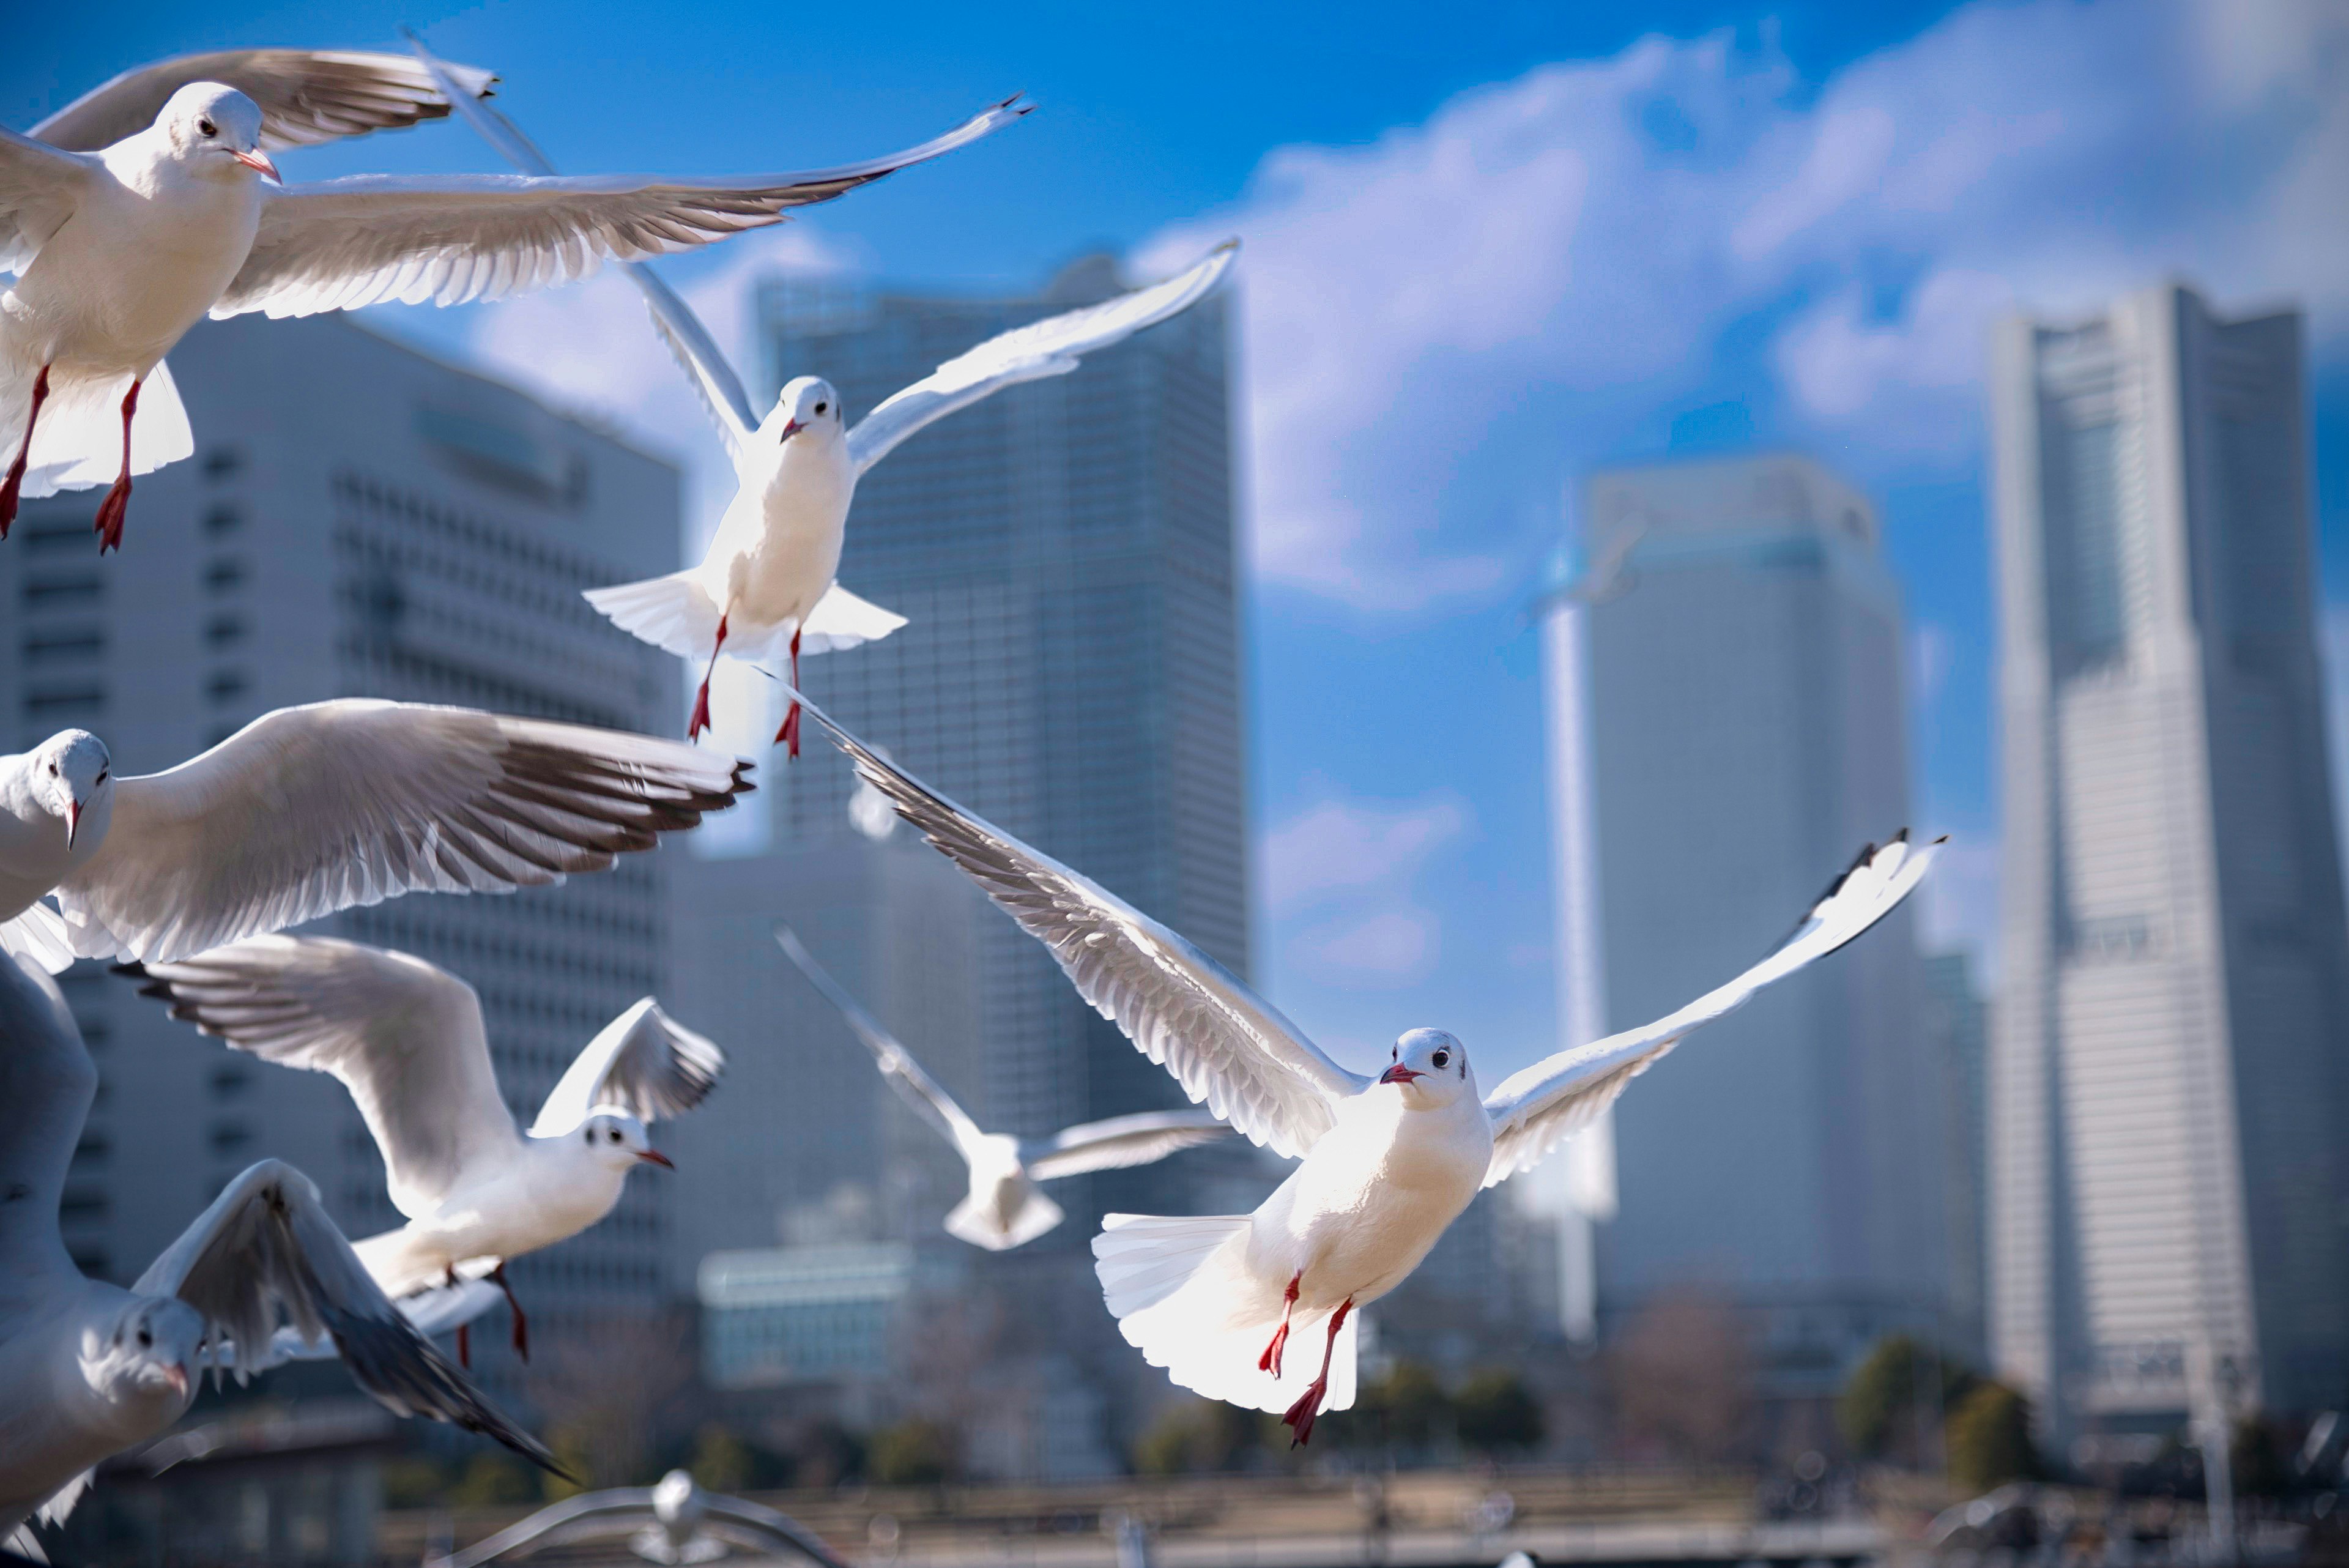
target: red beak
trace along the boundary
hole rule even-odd
[[[166,1368],[166,1377],[176,1394],[184,1397],[188,1394],[190,1386],[190,1375],[184,1366],[174,1365]]]
[[[1385,1071],[1377,1082],[1382,1084],[1407,1084],[1425,1075],[1397,1063]]]
[[[639,1152],[637,1157],[640,1161],[655,1164],[672,1171],[676,1168],[672,1161],[665,1155],[655,1149],[647,1148]]]
[[[792,420],[787,421],[781,433],[779,441],[786,441],[795,433],[807,427],[801,421]]]
[[[67,836],[67,847],[69,852],[74,848],[78,834],[78,818],[81,807],[78,801],[68,801],[66,809],[68,831]]]
[[[273,181],[283,184],[282,177],[274,162],[264,154],[257,151],[232,151],[232,157]]]

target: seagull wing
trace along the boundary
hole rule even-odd
[[[552,1090],[529,1131],[533,1137],[560,1137],[579,1127],[597,1107],[618,1106],[646,1124],[682,1115],[702,1103],[725,1068],[723,1053],[712,1041],[677,1023],[663,1012],[653,998],[645,997],[616,1018],[595,1036]]]
[[[646,296],[654,325],[694,384],[734,460],[738,461],[760,421],[735,372],[696,313],[644,263],[630,262],[625,265],[629,277]],[[557,173],[542,151],[502,113],[482,102],[462,96],[450,74],[456,69],[437,58],[411,36],[419,66],[457,106],[459,115],[493,148],[527,175],[553,177]]]
[[[498,1089],[478,996],[470,985],[419,958],[336,939],[274,935],[254,938],[177,961],[137,969],[142,993],[166,1001],[171,1015],[268,1062],[335,1075],[350,1092],[383,1155],[392,1201],[410,1219],[425,1215],[470,1172],[477,1175],[516,1153],[521,1140]]]
[[[1880,849],[1871,845],[1812,908],[1790,936],[1760,963],[1673,1013],[1640,1027],[1553,1055],[1506,1078],[1484,1101],[1494,1128],[1495,1148],[1485,1186],[1532,1168],[1560,1141],[1592,1120],[1621,1094],[1630,1079],[1644,1072],[1691,1032],[1737,1009],[1759,991],[1852,941],[1895,909],[1921,880],[1943,840],[1914,849],[1904,832]]]
[[[984,1140],[984,1134],[953,1097],[926,1072],[907,1050],[812,957],[789,925],[778,925],[773,933],[779,945],[809,981],[839,1011],[849,1026],[872,1054],[882,1075],[905,1102],[968,1160]]]
[[[659,833],[691,827],[746,787],[743,763],[680,742],[450,708],[349,699],[271,711],[194,760],[162,774],[118,779],[104,844],[56,890],[78,954],[160,961],[412,891],[501,892],[606,867],[617,854],[652,847]]]
[[[243,266],[212,308],[215,317],[261,310],[276,318],[393,301],[450,305],[496,298],[588,275],[606,259],[630,261],[694,248],[745,230],[781,223],[792,208],[828,201],[895,171],[954,150],[1021,116],[1008,101],[918,148],[833,169],[738,177],[356,176],[308,186],[267,189],[254,243]]]
[[[5,1106],[10,1128],[0,1143],[0,1327],[21,1312],[39,1309],[43,1282],[67,1282],[80,1278],[61,1241],[59,1209],[68,1168],[97,1089],[97,1072],[57,985],[35,966],[0,955],[0,1106]]]
[[[218,82],[245,93],[263,111],[261,146],[268,151],[311,145],[384,129],[398,129],[450,114],[446,91],[414,58],[386,53],[266,48],[208,52],[174,57],[117,76],[33,127],[28,136],[57,148],[95,152],[149,128],[174,91],[195,81]],[[471,99],[494,91],[495,74],[469,66],[443,65],[455,91]]]
[[[330,1334],[353,1376],[378,1401],[398,1415],[444,1421],[486,1435],[553,1471],[559,1469],[548,1450],[490,1406],[466,1376],[440,1355],[383,1293],[326,1212],[314,1185],[297,1170],[274,1159],[259,1162],[233,1180],[184,1233],[153,1262],[132,1288],[140,1295],[180,1297],[205,1317],[211,1340],[233,1343],[240,1378],[273,1360],[281,1317],[306,1341]]]
[[[1337,1102],[1361,1092],[1370,1081],[1336,1065],[1275,1010],[1204,951],[1105,890],[940,795],[860,742],[802,696],[802,704],[853,759],[861,775],[1031,935],[1046,944],[1083,998],[1119,1027],[1150,1059],[1166,1067],[1191,1098],[1253,1140],[1289,1158],[1300,1157],[1333,1125]]]
[[[1020,1159],[1033,1180],[1050,1180],[1091,1172],[1154,1163],[1178,1151],[1233,1136],[1233,1129],[1208,1113],[1195,1110],[1139,1113],[1072,1127],[1049,1138],[1022,1141]]]
[[[5,130],[0,130],[0,271],[21,272],[52,235],[70,219],[85,193],[102,174],[103,165],[92,155],[63,151]]]
[[[1011,385],[1074,371],[1082,354],[1114,345],[1140,330],[1180,313],[1213,290],[1237,257],[1238,241],[1227,242],[1185,272],[1159,284],[1008,331],[945,363],[926,378],[888,398],[849,431],[847,439],[854,471],[861,475],[897,445],[926,426]]]

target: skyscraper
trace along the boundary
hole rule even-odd
[[[1598,472],[1585,485],[1581,521],[1592,559],[1621,562],[1613,584],[1587,608],[1588,717],[1605,1025],[1616,1031],[1666,1013],[1752,964],[1855,852],[1909,821],[1899,594],[1882,559],[1874,506],[1822,466],[1801,456],[1770,455]],[[1918,1039],[1911,923],[1906,914],[1693,1039],[1615,1107],[1619,1216],[1599,1229],[1598,1279],[1602,1332],[1615,1332],[1660,1294],[1701,1291],[1738,1313],[1753,1345],[1760,1393],[1789,1418],[1810,1423],[1868,1342],[1889,1329],[1936,1330],[1944,1272],[1937,1088]]]
[[[71,725],[98,732],[125,773],[154,772],[187,758],[271,708],[356,694],[441,702],[633,730],[670,732],[681,717],[667,659],[605,624],[577,590],[667,568],[673,558],[679,487],[672,466],[546,410],[517,391],[400,347],[342,316],[279,323],[249,317],[196,327],[171,356],[197,439],[194,458],[139,480],[124,551],[100,560],[90,530],[95,491],[30,503],[0,554],[0,702],[19,746]],[[329,1077],[268,1065],[200,1036],[95,964],[63,978],[101,1073],[101,1093],[71,1171],[63,1209],[68,1248],[89,1272],[128,1282],[186,1226],[228,1178],[264,1155],[287,1158],[316,1180],[338,1222],[355,1237],[398,1225],[374,1147],[347,1093]],[[323,929],[416,953],[450,969],[480,991],[502,1086],[527,1117],[578,1050],[614,1013],[667,983],[657,858],[642,854],[564,887],[502,897],[414,896],[335,918]],[[660,1300],[665,1193],[649,1171],[601,1226],[511,1271],[544,1340],[585,1314]],[[475,1357],[495,1391],[510,1394],[513,1360],[498,1345]]]
[[[1981,1365],[1986,1354],[1987,1071],[1989,1007],[1977,987],[1970,954],[1957,950],[1925,957],[1920,962],[1920,1030],[1940,1081],[1949,1164],[1944,1193],[1950,1247],[1946,1346],[1971,1365]]]
[[[1169,923],[1243,974],[1248,959],[1240,670],[1224,301],[1216,297],[1060,377],[1009,389],[920,434],[860,481],[839,574],[845,587],[910,618],[891,639],[805,665],[810,693],[940,789]],[[1184,1103],[1175,1085],[1079,999],[1044,950],[1006,919],[983,920],[977,957],[983,1120],[1008,1132],[1032,1136],[1099,1116]],[[1110,296],[1126,286],[1107,256],[1075,262],[1035,298],[974,301],[788,280],[761,291],[762,359],[771,389],[790,374],[822,373],[840,390],[852,420],[958,352],[1016,324]],[[848,833],[849,770],[818,754],[771,771],[778,843],[804,845]],[[1090,1210],[1122,1189],[1145,1209],[1167,1202],[1171,1170],[1066,1183],[1071,1222],[1039,1246],[1084,1247]]]
[[[1993,1349],[1999,1370],[2032,1394],[2058,1438],[2100,1429],[2163,1428],[2208,1400],[2305,1409],[2349,1397],[2349,960],[2322,713],[2299,316],[2289,311],[2225,321],[2187,288],[2165,284],[2076,323],[2008,320],[1996,332],[1992,384],[2005,773],[2004,994],[1996,1013],[1991,1074]]]

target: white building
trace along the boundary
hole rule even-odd
[[[2167,1425],[2213,1391],[2291,1410],[2336,1404],[2349,1393],[2349,971],[2323,720],[2299,316],[2290,311],[2222,321],[2187,288],[2165,285],[2075,324],[2010,320],[1996,332],[1992,387],[2005,777],[2004,955],[1992,1056],[1992,1332],[1997,1368],[2038,1401],[2054,1436]],[[2193,1387],[2207,1365],[2220,1387]]]
[[[1883,561],[1875,507],[1815,461],[1765,455],[1599,472],[1586,483],[1579,519],[1589,555],[1612,578],[1582,610],[1589,826],[1559,839],[1596,845],[1592,891],[1604,1028],[1617,1030],[1665,1014],[1754,962],[1857,850],[1909,823],[1900,602]],[[1760,1392],[1792,1422],[1817,1423],[1852,1362],[1886,1331],[1938,1332],[1946,1273],[1939,1083],[1919,1036],[1912,930],[1907,913],[1703,1032],[1619,1102],[1613,1114],[1618,1215],[1599,1226],[1596,1283],[1602,1335],[1666,1293],[1703,1293],[1738,1312],[1753,1344]],[[1552,649],[1552,722],[1564,733],[1578,695],[1558,680],[1575,664]]]

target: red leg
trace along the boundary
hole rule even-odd
[[[456,1341],[460,1365],[470,1371],[470,1333],[469,1324],[461,1324],[455,1330]],[[454,1288],[460,1283],[452,1264],[445,1267],[445,1282],[448,1287]]]
[[[787,745],[789,757],[795,759],[800,753],[800,730],[801,704],[794,695],[775,742]],[[795,628],[790,650],[791,669],[791,682],[794,692],[798,691],[800,677],[801,632]]]
[[[512,1345],[519,1358],[526,1364],[529,1359],[527,1319],[506,1277],[504,1265],[502,1262],[486,1278],[497,1285],[504,1294],[512,1317]]]
[[[1282,1419],[1294,1432],[1292,1449],[1309,1442],[1322,1401],[1326,1397],[1329,1374],[1335,1341],[1353,1305],[1350,1297],[1332,1315],[1330,1322],[1322,1365],[1319,1374],[1304,1393],[1283,1416]]]
[[[121,472],[102,502],[93,526],[100,536],[100,554],[119,549],[130,492],[131,430],[141,382],[134,380],[121,405],[123,426],[123,451]]]
[[[718,627],[712,653],[703,680],[700,684],[688,724],[688,740],[693,740],[710,727],[709,706],[709,686],[719,655],[727,638],[728,618],[722,614]]]
[[[45,364],[38,372],[33,388],[26,425],[19,450],[0,487],[0,539],[5,539],[17,513],[21,483],[26,471],[35,426],[48,395],[49,367]]]
[[[1259,1359],[1258,1369],[1269,1372],[1277,1380],[1282,1374],[1283,1354],[1290,1330],[1290,1320],[1294,1305],[1299,1297],[1301,1275],[1300,1272],[1293,1275],[1285,1291],[1282,1319],[1270,1342]]]

